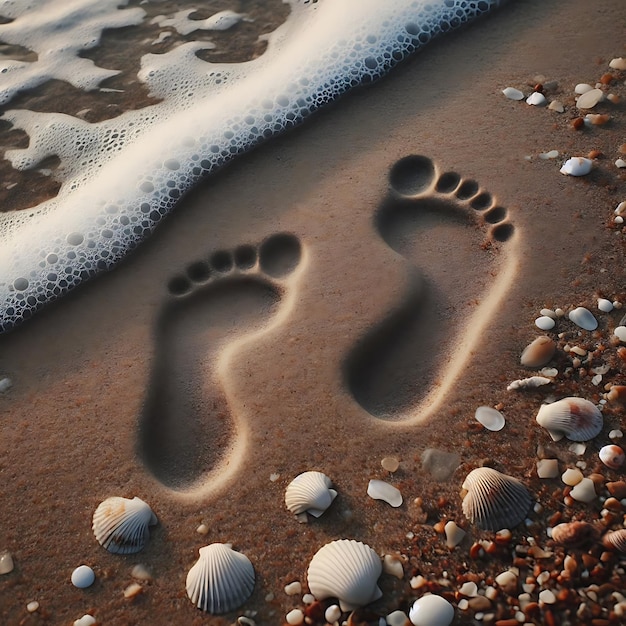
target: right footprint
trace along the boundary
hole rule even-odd
[[[480,341],[487,325],[508,285],[512,274],[512,256],[506,254],[505,248],[511,248],[515,228],[507,219],[507,211],[473,180],[465,179],[455,172],[439,173],[433,161],[426,156],[412,155],[401,159],[392,166],[389,176],[390,192],[375,215],[375,227],[387,244],[410,263],[419,281],[400,307],[390,313],[384,322],[370,332],[353,350],[346,363],[347,382],[355,399],[373,416],[387,420],[422,419],[436,406],[461,372],[473,350]]]

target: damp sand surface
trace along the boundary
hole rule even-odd
[[[0,611],[6,624],[67,624],[91,611],[101,624],[230,624],[248,611],[258,624],[279,624],[300,599],[285,595],[283,585],[304,578],[309,560],[324,543],[341,537],[362,540],[379,552],[406,556],[404,580],[383,576],[379,614],[407,608],[417,593],[408,583],[415,573],[437,582],[445,570],[452,581],[470,571],[489,578],[512,564],[511,549],[477,562],[467,557],[471,540],[494,536],[470,526],[461,513],[460,485],[468,471],[485,462],[524,481],[544,508],[533,531],[543,544],[551,515],[597,519],[595,505],[563,506],[560,481],[541,482],[536,476],[537,445],[552,445],[533,417],[546,396],[578,395],[599,401],[603,390],[579,373],[561,377],[549,391],[506,392],[507,382],[533,374],[519,366],[519,353],[540,332],[532,323],[542,307],[594,306],[598,295],[623,301],[624,234],[613,225],[613,209],[624,197],[624,177],[613,164],[625,139],[624,75],[614,85],[623,103],[606,108],[613,118],[607,125],[574,131],[573,85],[600,80],[611,58],[625,54],[619,0],[595,7],[579,0],[567,3],[516,3],[433,44],[376,85],[359,90],[289,134],[254,151],[190,193],[151,240],[119,266],[0,339],[0,365],[15,385],[1,396],[0,547],[13,553],[15,571],[1,578]],[[185,578],[200,546],[227,541],[250,557],[258,577],[253,597],[238,611],[219,618],[203,615],[186,599]],[[91,535],[91,516],[99,502],[109,495],[138,496],[150,503],[160,521],[144,551],[128,558],[108,554]],[[295,475],[312,468],[330,475],[339,495],[324,517],[302,526],[284,509],[284,488]],[[505,99],[500,90],[510,85],[530,92],[536,74],[558,82],[557,96],[567,107],[563,114]],[[591,347],[602,344],[613,369],[608,382],[624,376],[608,332],[621,314],[601,315],[598,333],[580,333],[563,321],[564,338]],[[537,157],[554,148],[566,156],[601,152],[591,175],[577,180],[558,173],[561,163]],[[427,447],[459,454],[460,465],[448,480],[436,483],[419,461]],[[396,510],[365,495],[371,478],[387,479],[401,490],[406,502]],[[500,405],[508,424],[497,434],[477,428],[472,415],[479,405]],[[471,539],[451,552],[433,527],[441,519],[453,519],[471,532]],[[154,578],[133,601],[123,597],[134,563],[147,564]],[[82,562],[92,566],[98,579],[88,591],[72,588],[68,577]],[[592,444],[586,453],[587,469],[617,480],[621,473],[600,466]],[[621,412],[610,405],[605,412],[606,427],[619,428]],[[387,455],[401,460],[393,477],[379,463]],[[564,446],[556,450],[563,469],[577,462]],[[529,531],[514,528],[514,543],[523,542]],[[25,604],[37,599],[41,609],[29,616]],[[472,611],[457,614],[458,623],[471,623]],[[556,365],[562,373],[570,363],[564,354]],[[195,531],[202,522],[209,527],[206,536]]]

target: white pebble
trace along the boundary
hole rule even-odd
[[[462,585],[459,589],[460,594],[466,597],[474,597],[478,595],[478,589],[476,583],[469,581]]]
[[[558,475],[559,471],[558,466],[558,461],[555,459],[541,459],[537,461],[537,474],[540,479],[547,479],[554,478]]]
[[[407,626],[408,623],[406,614],[402,610],[397,610],[392,613],[386,616],[384,623],[388,626]]]
[[[448,548],[452,548],[456,546],[461,543],[466,534],[466,532],[461,528],[453,521],[448,521],[445,525],[444,530],[446,537],[446,543]]]
[[[563,483],[569,486],[575,486],[583,480],[583,475],[579,470],[570,468],[563,473],[561,478]]]
[[[544,153],[540,153],[539,156],[540,158],[545,160],[557,158],[559,154],[558,150],[552,150]]]
[[[617,224],[622,224],[624,223],[624,219],[621,215],[614,217],[614,222]]]
[[[592,168],[593,163],[592,160],[584,157],[572,157],[564,163],[560,170],[562,174],[573,176],[583,176],[589,174]]]
[[[546,590],[541,591],[539,595],[539,599],[541,603],[546,604],[554,604],[556,601],[556,597],[552,591],[548,589],[544,589]]]
[[[32,613],[38,610],[40,605],[39,606],[39,602],[35,601],[30,601],[26,606],[27,612]]]
[[[12,383],[11,379],[7,377],[4,377],[0,379],[0,393],[4,393],[5,392],[12,387]]]
[[[415,601],[409,612],[409,616],[411,623],[415,626],[449,626],[452,622],[454,618],[454,609],[452,605],[442,597],[437,595],[430,594],[422,597]]]
[[[141,585],[137,583],[132,583],[124,589],[123,594],[125,598],[133,598],[141,593],[142,593],[143,589]]]
[[[614,212],[617,215],[626,215],[626,201],[621,201],[617,206]]]
[[[537,106],[542,106],[546,105],[547,101],[544,95],[538,92],[533,92],[526,100],[526,104]]]
[[[614,334],[621,342],[626,343],[626,326],[619,326],[614,329]]]
[[[569,495],[574,499],[580,502],[588,503],[594,500],[596,497],[595,487],[593,481],[589,478],[583,478],[579,483],[574,486]]]
[[[579,97],[576,104],[577,108],[582,109],[588,109],[593,108],[596,104],[604,99],[604,92],[600,89],[591,89]]]
[[[524,99],[524,94],[520,90],[510,87],[505,88],[501,91],[507,98],[518,101]]]
[[[554,100],[548,105],[548,109],[555,111],[558,113],[563,113],[565,109],[563,105],[560,101]]]
[[[309,593],[305,594],[304,594],[302,598],[302,602],[305,604],[313,604],[316,600],[315,596]]]
[[[592,85],[584,83],[580,83],[575,86],[574,90],[575,94],[581,95],[594,89]]]
[[[199,534],[205,535],[209,533],[209,528],[207,524],[202,523],[197,527],[196,532]]]
[[[341,610],[339,606],[335,604],[328,606],[325,612],[325,619],[329,624],[333,624],[338,621],[341,616]]]
[[[302,584],[298,581],[294,581],[294,582],[287,584],[284,588],[285,593],[290,596],[300,595],[302,591]]]
[[[475,412],[475,419],[480,423],[488,430],[496,432],[501,430],[505,425],[505,419],[501,413],[492,407],[486,406],[479,406]]]
[[[81,565],[75,569],[72,573],[71,577],[71,581],[74,586],[78,588],[86,588],[90,586],[94,583],[95,579],[95,573],[89,566],[85,565]]]
[[[136,564],[131,571],[131,576],[136,579],[146,581],[152,580],[152,575],[149,569],[145,565],[141,564]]]
[[[535,321],[535,325],[542,330],[551,330],[555,325],[555,321],[552,317],[544,316],[540,316]]]
[[[551,309],[546,308],[542,308],[540,311],[540,315],[549,317],[553,319],[557,318],[556,312]]]
[[[385,554],[383,560],[383,571],[387,574],[391,575],[401,580],[403,579],[404,575],[404,571],[402,563],[399,557],[389,554]]]
[[[626,166],[626,161],[624,160],[625,159],[619,158],[615,161],[615,166],[618,168],[625,168]]]
[[[0,575],[3,575],[12,572],[14,568],[14,562],[11,554],[7,551],[0,553]]]
[[[84,616],[77,620],[73,621],[73,626],[92,626],[96,624],[96,620],[92,615],[86,614]]]
[[[286,615],[286,620],[287,624],[294,626],[301,625],[304,621],[304,613],[299,609],[294,609]]]
[[[618,57],[611,60],[609,64],[609,67],[613,69],[622,70],[622,71],[626,70],[626,58],[622,57]]]
[[[609,312],[613,310],[613,305],[611,301],[607,299],[603,298],[599,298],[597,302],[597,306],[600,311],[608,313]]]

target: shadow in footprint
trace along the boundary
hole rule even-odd
[[[207,260],[200,260],[188,265],[185,275],[173,277],[168,285],[170,296],[159,316],[156,329],[156,352],[148,391],[139,425],[138,451],[145,464],[158,480],[170,488],[181,490],[188,489],[205,477],[227,456],[235,434],[235,426],[220,382],[217,364],[221,352],[230,341],[263,328],[279,309],[284,289],[277,280],[290,274],[299,263],[301,253],[300,242],[295,236],[281,233],[268,238],[257,247],[246,245],[232,251],[218,251]]]
[[[374,329],[354,348],[345,365],[347,382],[354,397],[370,414],[383,419],[398,420],[414,416],[415,411],[442,381],[453,359],[465,357],[458,354],[458,345],[467,344],[466,334],[476,332],[469,323],[492,286],[499,266],[499,246],[513,236],[513,226],[506,220],[507,210],[495,204],[491,195],[481,190],[475,181],[463,180],[455,171],[438,175],[435,165],[429,158],[415,155],[400,160],[390,169],[390,193],[375,215],[375,227],[387,244],[410,263],[416,276],[414,283],[399,309],[391,313],[384,322]]]

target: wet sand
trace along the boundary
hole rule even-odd
[[[383,598],[373,606],[382,616],[422,595],[408,584],[415,573],[432,580],[474,572],[487,579],[512,564],[510,548],[479,562],[467,558],[472,539],[494,537],[471,526],[461,513],[460,485],[468,472],[483,462],[522,479],[544,508],[533,529],[514,528],[514,544],[534,532],[545,546],[547,520],[558,510],[565,519],[599,517],[596,504],[563,507],[560,480],[540,481],[536,475],[537,445],[553,445],[533,418],[545,397],[576,395],[599,401],[605,383],[623,383],[624,366],[608,337],[623,313],[599,314],[599,331],[580,333],[565,319],[555,328],[568,340],[593,349],[602,344],[612,369],[598,388],[583,374],[562,375],[572,358],[562,353],[556,363],[560,373],[555,385],[524,393],[506,392],[507,382],[537,373],[519,366],[519,353],[540,332],[533,323],[541,307],[595,306],[597,295],[624,302],[624,233],[612,224],[614,206],[625,197],[624,175],[613,164],[625,139],[624,74],[612,87],[623,103],[601,106],[614,118],[607,124],[575,132],[574,84],[599,81],[611,58],[625,54],[620,1],[545,3],[538,0],[509,5],[470,28],[438,40],[376,85],[356,91],[297,130],[246,155],[188,195],[153,238],[114,271],[90,283],[0,340],[0,372],[14,380],[13,389],[1,395],[0,548],[12,553],[16,570],[0,578],[0,611],[6,624],[69,624],[89,611],[103,624],[231,624],[247,613],[259,624],[280,624],[301,599],[285,595],[283,585],[304,577],[311,557],[324,543],[341,537],[362,540],[381,554],[404,554],[404,580],[382,576]],[[258,577],[253,597],[238,611],[214,618],[199,612],[185,596],[185,577],[201,545],[227,541],[251,559]],[[93,538],[90,519],[98,503],[110,495],[138,496],[150,504],[160,520],[143,552],[125,557],[108,554]],[[330,476],[340,496],[322,518],[300,525],[284,506],[284,488],[299,472],[315,469]],[[500,90],[510,85],[526,90],[538,74],[559,82],[553,97],[567,105],[564,114],[505,99]],[[556,148],[564,156],[602,152],[591,175],[577,179],[558,173],[564,158],[541,160],[538,155]],[[450,479],[438,483],[420,464],[427,447],[458,453],[461,462]],[[385,478],[401,490],[405,503],[396,510],[365,495],[369,479]],[[480,405],[500,406],[508,424],[496,434],[476,427],[473,410]],[[452,518],[471,535],[451,552],[433,525]],[[135,600],[122,596],[137,562],[149,566],[154,576]],[[68,581],[73,568],[83,563],[93,566],[98,580],[90,589],[78,591]],[[611,481],[624,474],[601,466],[593,443],[584,455],[588,472],[598,469]],[[621,424],[622,408],[607,404],[604,435]],[[564,469],[577,461],[564,444],[554,447]],[[393,477],[379,463],[389,455],[401,460]],[[473,612],[457,612],[457,623],[471,623]],[[456,193],[448,183],[454,172],[461,182]],[[36,614],[25,611],[31,599],[41,604]],[[471,201],[477,192],[489,194],[490,200]],[[209,527],[206,536],[195,532],[201,522]],[[566,601],[553,612],[569,610]]]

